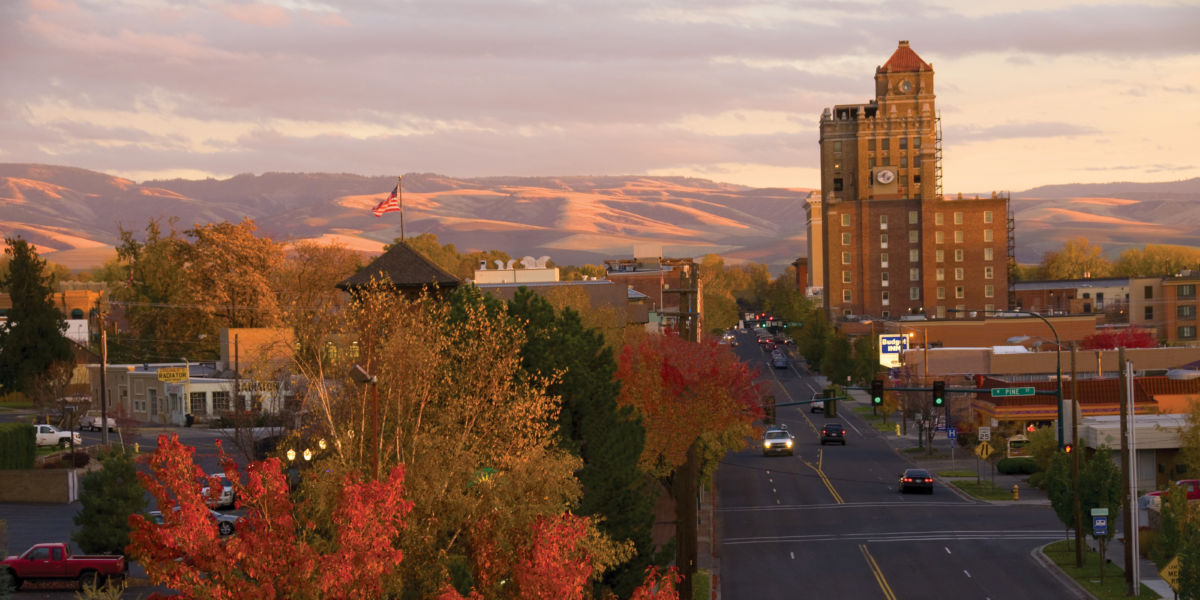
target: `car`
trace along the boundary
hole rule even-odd
[[[846,444],[845,429],[840,423],[834,422],[828,422],[822,427],[821,434],[821,444],[834,443]]]
[[[785,454],[790,456],[794,454],[795,437],[787,428],[785,424],[780,426],[770,428],[762,435],[763,455],[768,456],[774,454]]]
[[[772,354],[772,366],[777,369],[782,368],[786,368],[789,366],[789,362],[787,356],[781,352],[776,351],[776,352]]]
[[[817,399],[814,395],[814,399],[810,402],[810,413],[814,413],[819,411],[824,413],[825,407],[825,399]]]
[[[209,496],[209,487],[205,486],[201,492],[205,499],[206,503],[215,508],[225,508],[234,507],[236,500],[236,496],[232,484],[226,477],[224,473],[213,473],[208,477],[219,479],[222,489],[216,501],[213,501]]]
[[[52,446],[57,445],[65,448],[71,445],[73,439],[75,446],[82,446],[81,435],[77,432],[62,431],[51,425],[45,424],[36,425],[35,442],[37,446]]]
[[[1153,507],[1157,509],[1161,507],[1162,502],[1167,493],[1167,490],[1151,491],[1139,498],[1139,508],[1146,508]],[[1187,500],[1191,501],[1200,499],[1200,480],[1195,479],[1176,480],[1175,485],[1183,488],[1186,493]]]
[[[111,432],[115,432],[118,426],[116,418],[110,415],[105,420],[99,412],[89,412],[80,420],[80,428],[86,430],[97,431],[101,431],[104,422],[107,421],[108,429]]]
[[[910,468],[905,470],[899,479],[899,483],[898,487],[900,493],[906,493],[911,490],[924,491],[929,494],[933,494],[933,479],[930,473],[926,469]]]
[[[225,536],[231,535],[235,532],[237,523],[240,517],[236,515],[222,513],[209,509],[210,517],[218,524],[218,531],[220,535]],[[148,512],[148,519],[153,523],[160,525],[164,524],[164,520],[161,512],[156,510]],[[175,507],[174,510],[179,510],[179,507]]]
[[[36,544],[20,555],[9,556],[0,561],[0,570],[8,574],[8,586],[14,591],[20,589],[23,582],[28,581],[74,579],[78,581],[82,590],[85,585],[102,584],[111,579],[118,582],[124,578],[127,566],[125,559],[122,555],[72,555],[69,546],[66,542]],[[7,590],[0,590],[7,597]]]

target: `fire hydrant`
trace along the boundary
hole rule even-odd
[[[1015,501],[1019,500],[1019,488],[1017,484],[1013,484],[1012,490],[1013,500]]]
[[[900,424],[896,424],[895,426],[895,430],[897,437],[901,436],[901,428]]]
[[[134,446],[134,454],[138,454],[139,452],[139,445],[136,441],[133,446]]]

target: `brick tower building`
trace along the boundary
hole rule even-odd
[[[1007,308],[1011,229],[1007,197],[995,195],[982,199],[944,198],[941,191],[941,145],[939,117],[936,111],[932,69],[903,40],[887,62],[875,71],[875,99],[865,104],[838,105],[824,110],[820,121],[821,193],[810,198],[807,207],[811,286],[822,288],[827,314],[831,317],[854,315],[891,318],[914,314],[945,318],[947,309],[993,310]]]

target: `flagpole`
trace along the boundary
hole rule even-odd
[[[397,189],[401,215],[400,214],[401,222],[401,240],[404,241],[405,239],[404,212],[404,208],[402,196],[402,176],[398,176]]]

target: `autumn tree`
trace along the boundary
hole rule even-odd
[[[788,266],[784,273],[770,283],[763,306],[765,310],[786,321],[793,322],[803,321],[813,308],[813,303],[805,297],[803,287],[796,286],[796,270],[795,266]]]
[[[525,345],[521,348],[522,366],[527,373],[552,381],[546,391],[562,399],[558,420],[558,446],[580,457],[583,465],[577,474],[583,491],[577,511],[584,515],[596,515],[599,529],[616,541],[631,541],[635,555],[606,574],[603,583],[623,598],[628,597],[647,566],[655,562],[651,531],[654,520],[654,497],[638,464],[644,444],[645,433],[636,413],[631,407],[618,405],[619,385],[615,378],[616,364],[612,351],[596,331],[585,326],[579,313],[566,307],[556,310],[548,300],[527,289],[520,289],[507,306],[508,314],[521,324],[525,333]]]
[[[319,353],[327,328],[333,325],[335,317],[344,307],[345,293],[335,286],[361,268],[361,258],[359,254],[340,244],[322,244],[310,241],[301,241],[293,244],[290,251],[272,273],[273,280],[271,285],[279,299],[282,322],[291,329],[303,354]]]
[[[226,222],[197,225],[185,232],[192,240],[186,253],[187,275],[185,290],[185,302],[200,306],[211,322],[207,330],[214,331],[224,328],[267,327],[279,325],[280,309],[272,285],[273,271],[283,259],[282,245],[268,237],[256,235],[257,226],[249,217],[237,224]]]
[[[1183,270],[1200,268],[1200,248],[1187,246],[1148,244],[1142,249],[1132,248],[1122,252],[1112,266],[1112,277],[1170,277]]]
[[[859,385],[868,385],[881,370],[878,353],[876,347],[876,342],[872,335],[861,335],[854,340],[852,346],[853,359],[850,364],[850,376],[852,381]]]
[[[427,233],[402,240],[398,238],[384,248],[385,252],[395,244],[403,243],[450,273],[462,279],[468,279],[473,278],[475,269],[479,267],[480,261],[485,261],[489,269],[495,268],[494,261],[499,260],[506,265],[510,258],[509,254],[496,250],[471,252],[464,254],[459,251],[453,243],[439,244],[436,234]]]
[[[836,333],[820,307],[810,305],[806,310],[802,311],[800,321],[803,325],[796,340],[798,351],[813,365],[819,368],[823,364],[827,351]]]
[[[563,281],[569,281],[582,280],[586,278],[603,279],[607,277],[607,268],[602,265],[587,264],[580,266],[567,265],[565,266],[559,266],[560,272],[560,279]]]
[[[731,272],[727,272],[722,258],[714,254],[705,254],[701,261],[701,275],[703,295],[703,322],[709,331],[717,332],[735,326],[739,319],[739,312],[733,289],[734,279]]]
[[[820,372],[832,382],[842,383],[852,376],[853,346],[849,338],[839,332],[835,332],[829,339],[828,345],[820,362]]]
[[[1087,350],[1103,350],[1121,348],[1154,348],[1158,346],[1158,341],[1152,332],[1143,329],[1133,328],[1124,328],[1120,329],[1108,329],[1085,337],[1080,343],[1080,349]]]
[[[1040,266],[1041,273],[1045,279],[1059,280],[1106,277],[1111,269],[1110,261],[1102,255],[1102,248],[1098,245],[1093,245],[1086,237],[1078,237],[1065,242],[1061,250],[1046,252]]]
[[[9,295],[11,306],[6,319],[0,326],[0,389],[5,393],[16,391],[30,394],[38,376],[56,362],[73,361],[71,342],[65,337],[66,325],[64,316],[53,302],[53,279],[46,274],[46,261],[38,256],[35,248],[22,238],[6,238],[5,256],[9,258],[8,274],[0,280],[0,289]]]
[[[148,458],[149,473],[138,472],[140,481],[155,499],[164,523],[159,526],[138,513],[129,518],[132,529],[129,556],[143,565],[152,583],[178,591],[183,598],[379,598],[405,556],[396,544],[412,504],[404,499],[404,468],[396,465],[381,480],[365,480],[357,474],[331,470],[311,473],[311,479],[333,479],[334,506],[322,524],[306,519],[303,504],[294,503],[279,461],[273,458],[249,464],[244,482],[235,464],[222,454],[226,475],[235,486],[244,515],[238,521],[236,535],[222,539],[201,493],[202,486],[210,486],[214,494],[221,488],[216,479],[207,477],[191,459],[195,449],[181,444],[176,436],[159,435],[157,450]]]

